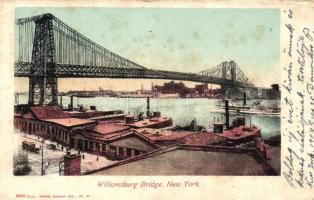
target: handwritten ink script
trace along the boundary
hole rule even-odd
[[[304,188],[306,187],[313,188],[314,182],[314,65],[313,58],[314,36],[314,30],[306,26],[301,27],[295,20],[296,14],[294,11],[289,9],[284,11],[285,30],[282,30],[286,36],[288,41],[284,46],[283,53],[287,55],[283,57],[288,58],[285,64],[284,69],[282,88],[283,102],[283,113],[282,120],[284,128],[282,135],[284,141],[287,141],[287,145],[283,147],[284,152],[282,169],[284,178],[293,187],[299,187]]]

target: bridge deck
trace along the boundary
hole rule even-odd
[[[188,73],[168,71],[160,70],[146,69],[132,68],[134,69],[124,68],[107,67],[91,66],[69,65],[60,64],[56,64],[56,69],[55,76],[58,78],[121,78],[144,79],[155,79],[176,80],[189,81],[207,83],[229,86],[248,88],[255,86],[249,83],[245,83],[237,82],[231,80],[213,77],[201,75],[193,73]],[[31,73],[31,63],[16,63],[15,68],[15,77],[26,77],[39,76],[35,73]]]

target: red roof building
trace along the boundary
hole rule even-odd
[[[120,132],[125,131],[130,129],[130,127],[120,124],[119,124],[112,122],[108,122],[104,123],[99,123],[90,131],[95,132],[104,135]]]
[[[261,129],[258,128],[254,126],[250,127],[244,126],[239,126],[228,130],[224,130],[222,134],[216,134],[225,138],[226,138],[231,146],[236,145],[255,142],[253,141],[256,139],[254,138],[261,137]]]
[[[30,107],[30,111],[31,113],[35,118],[40,120],[45,119],[55,119],[70,118],[70,115],[62,110],[61,107],[57,106],[38,106],[36,107]]]
[[[135,129],[138,133],[148,138],[154,142],[154,143],[159,145],[161,146],[166,145],[170,145],[174,144],[179,143],[179,141],[188,136],[192,134],[193,134],[193,132],[183,131],[178,131],[164,130],[149,128],[138,128],[140,129]]]
[[[181,143],[188,145],[194,145],[198,146],[207,145],[216,145],[224,143],[227,139],[224,137],[211,133],[194,133],[196,134],[192,134],[186,137],[181,140]]]
[[[162,128],[172,126],[172,119],[169,117],[152,117],[154,118],[139,120],[141,121],[126,121],[125,125],[127,125],[133,128]]]

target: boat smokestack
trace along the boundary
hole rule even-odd
[[[147,112],[146,113],[148,119],[150,116],[150,97],[147,97]]]
[[[229,104],[228,100],[225,100],[225,119],[226,129],[229,129]]]
[[[245,106],[246,105],[247,95],[245,91],[243,94],[243,106]]]
[[[71,95],[70,104],[70,110],[73,110],[73,95]]]
[[[63,104],[62,99],[63,95],[61,95],[60,98],[60,104],[61,108],[63,108]]]

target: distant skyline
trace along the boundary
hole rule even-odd
[[[16,18],[28,17],[45,13],[51,13],[71,27],[102,46],[120,55],[148,68],[164,70],[187,72],[196,72],[216,66],[224,61],[234,60],[249,78],[257,86],[269,87],[271,83],[280,83],[280,9],[232,9],[166,8],[32,8],[28,8],[16,8]],[[159,85],[170,80],[114,79],[58,79],[58,91],[65,91],[83,89],[96,89],[100,86],[105,89],[120,90],[132,90],[139,89],[143,83],[145,89],[149,89],[152,82]],[[15,78],[16,91],[27,91],[29,86],[26,78]],[[184,82],[187,86],[191,87],[199,83]]]

